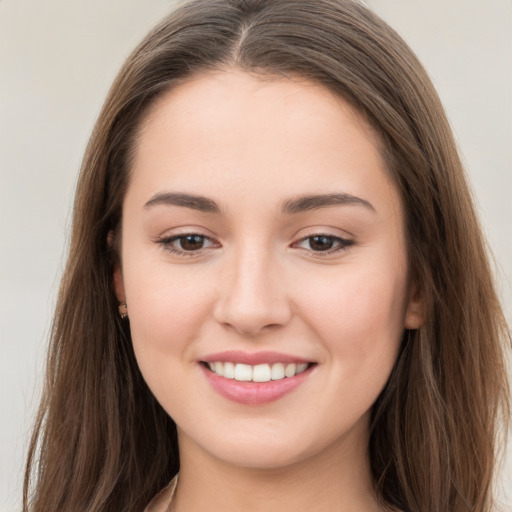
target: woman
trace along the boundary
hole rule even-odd
[[[214,0],[189,2],[163,21],[130,56],[109,93],[86,153],[77,190],[71,246],[54,323],[46,389],[30,451],[25,488],[25,510],[175,510],[318,510],[487,511],[493,508],[492,487],[498,422],[509,417],[503,346],[508,333],[493,286],[482,237],[459,158],[439,100],[425,72],[405,43],[384,23],[356,1]],[[40,449],[37,477],[29,497],[30,476]]]

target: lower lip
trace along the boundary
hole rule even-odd
[[[310,376],[311,372],[315,365],[309,367],[301,373],[292,377],[288,377],[278,380],[263,382],[239,381],[232,379],[228,379],[218,375],[201,365],[203,372],[213,389],[221,395],[231,400],[242,404],[251,405],[259,405],[269,403],[275,401],[294,390],[303,383]]]

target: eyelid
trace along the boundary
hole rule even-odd
[[[178,233],[160,236],[153,240],[154,242],[162,246],[164,250],[172,254],[184,257],[191,257],[204,255],[205,253],[210,252],[213,248],[217,248],[221,246],[214,238],[198,231],[189,230]],[[210,245],[196,250],[185,250],[174,247],[173,243],[189,236],[197,236],[210,242]]]
[[[296,247],[304,250],[312,254],[316,257],[324,257],[348,250],[351,246],[355,244],[355,241],[344,237],[327,232],[313,232],[313,233],[303,236],[293,243],[291,247]],[[298,245],[306,241],[317,237],[323,237],[331,239],[338,243],[336,247],[323,251],[316,251],[312,249],[307,249],[298,247]]]
[[[214,237],[205,234],[199,229],[189,229],[179,233],[174,233],[167,235],[158,236],[153,241],[163,247],[163,249],[170,253],[186,257],[200,256],[211,251],[211,250],[222,246]],[[330,231],[316,231],[312,230],[310,234],[305,234],[292,243],[290,247],[300,249],[308,252],[316,257],[324,257],[347,250],[351,246],[355,244],[355,240],[334,234]],[[208,247],[202,247],[198,249],[187,250],[178,248],[173,245],[175,242],[190,236],[199,236],[204,242],[208,243]],[[334,244],[334,248],[323,250],[308,249],[299,246],[305,242],[316,237],[324,237],[332,240]]]

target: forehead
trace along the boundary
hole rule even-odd
[[[299,77],[255,76],[235,69],[199,75],[165,93],[152,107],[141,125],[133,168],[132,189],[144,190],[146,198],[166,188],[205,195],[216,194],[220,199],[230,190],[244,195],[248,201],[269,200],[279,193],[291,196],[312,192],[324,193],[341,192],[363,195],[370,189],[387,190],[391,188],[376,134],[364,119],[345,101],[323,86]]]
[[[206,130],[213,125],[228,123],[234,126],[241,123],[245,130],[257,123],[256,129],[261,128],[262,124],[280,122],[280,127],[299,128],[302,121],[310,123],[315,120],[327,127],[338,118],[340,111],[374,146],[379,146],[380,140],[372,126],[352,107],[342,98],[324,86],[300,76],[285,77],[276,75],[249,73],[236,69],[210,71],[195,75],[164,93],[149,110],[142,122],[139,131],[141,137],[152,128],[165,128],[161,123],[166,118],[167,123],[173,121],[174,126],[184,122],[182,128],[186,129],[188,125]]]

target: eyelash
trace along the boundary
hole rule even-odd
[[[293,245],[297,245],[305,241],[311,241],[316,238],[318,239],[321,238],[327,239],[338,245],[333,248],[323,251],[316,251],[309,249],[317,256],[330,255],[347,250],[350,246],[354,244],[354,241],[346,239],[336,236],[325,233],[315,233],[317,234],[310,235],[301,239]]]
[[[162,245],[165,250],[171,253],[184,257],[192,257],[209,252],[210,249],[216,245],[212,242],[212,246],[207,248],[203,248],[196,250],[190,250],[178,249],[172,246],[174,242],[186,239],[188,237],[198,237],[203,240],[207,240],[211,241],[211,238],[201,234],[197,233],[183,233],[185,234],[176,235],[169,237],[161,238],[157,239],[157,243]]]
[[[192,257],[204,254],[219,245],[212,241],[211,237],[197,233],[183,233],[185,234],[175,235],[170,237],[160,238],[155,242],[163,246],[164,250],[182,257]],[[303,237],[292,245],[295,246],[309,240],[311,244],[312,239],[319,238],[327,239],[337,245],[333,250],[332,248],[324,251],[316,251],[312,249],[305,249],[313,252],[317,256],[327,256],[344,251],[354,244],[354,241],[324,233],[315,233],[315,234]],[[211,246],[195,250],[190,250],[178,249],[172,245],[174,242],[181,241],[188,237],[196,237],[212,242]]]

